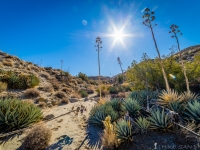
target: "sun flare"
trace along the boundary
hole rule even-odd
[[[121,41],[123,37],[123,33],[120,31],[115,31],[115,33],[113,35],[115,39],[116,40],[120,40]]]

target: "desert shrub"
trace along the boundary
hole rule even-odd
[[[33,65],[30,67],[32,71],[33,69],[35,72],[39,72],[40,70],[37,66]]]
[[[7,83],[1,82],[0,80],[0,92],[6,91],[7,89]]]
[[[89,81],[89,79],[86,74],[79,72],[78,77],[79,78],[80,78],[84,81],[88,83]]]
[[[13,67],[14,65],[14,64],[13,60],[9,59],[4,59],[2,62],[2,63],[4,66]]]
[[[110,87],[109,89],[109,93],[112,94],[118,94],[118,90],[117,87]]]
[[[119,92],[117,95],[117,97],[121,98],[125,98],[125,93],[123,92]]]
[[[38,125],[36,126],[32,129],[31,130],[25,138],[23,144],[23,148],[27,150],[45,150],[48,146],[52,135],[51,130],[46,127],[43,125]]]
[[[0,81],[4,82],[8,84],[8,88],[17,89],[25,89],[34,87],[38,85],[39,84],[39,80],[38,77],[37,77],[33,74],[29,74],[27,75],[11,71],[8,71],[0,70],[1,78],[0,76]]]
[[[40,101],[38,105],[39,107],[44,108],[48,105],[44,102]]]
[[[66,96],[64,92],[60,91],[59,91],[57,92],[56,92],[54,96],[56,96],[58,98],[65,98]]]
[[[69,99],[66,97],[62,99],[61,102],[65,104],[66,104],[70,103]]]
[[[80,90],[79,92],[82,98],[88,97],[88,93],[84,90]]]
[[[135,99],[130,99],[130,98],[126,100],[124,100],[126,101],[122,103],[122,109],[125,113],[126,112],[128,111],[129,115],[134,118],[135,117],[137,116],[142,107],[140,105]]]
[[[100,95],[100,89],[101,89],[101,96],[104,97],[108,94],[108,86],[105,85],[100,85],[97,90],[98,97]],[[99,89],[99,88],[101,88]]]
[[[50,77],[49,73],[46,72],[42,72],[41,71],[40,76],[43,77],[48,80],[50,79]]]
[[[75,91],[73,93],[72,91],[71,98],[79,98],[77,99],[81,98],[81,97],[80,93],[79,93]]]
[[[123,83],[123,75],[118,75],[117,78],[117,82],[121,84]]]
[[[114,131],[114,127],[111,123],[111,117],[109,116],[107,116],[105,120],[104,122],[103,120],[104,128],[105,128],[103,134],[101,134],[101,139],[103,147],[109,150],[113,150],[115,146],[116,141],[116,137]]]
[[[134,133],[132,125],[131,125],[130,121],[122,120],[121,120],[117,122],[115,128],[115,132],[118,143],[119,144],[124,145],[128,145],[133,142],[133,133]]]
[[[60,103],[60,101],[58,100],[52,100],[51,102],[53,106],[61,104]]]
[[[40,121],[42,118],[42,113],[40,109],[36,106],[35,105],[25,101],[22,101],[18,99],[8,99],[2,100],[1,98],[0,103],[0,124],[0,130],[3,132],[12,131],[17,129],[24,128],[28,126],[33,123]]]
[[[38,90],[33,88],[29,89],[27,89],[24,94],[25,97],[28,98],[35,98],[39,96],[40,94]]]
[[[60,88],[60,85],[57,79],[56,78],[52,78],[51,81],[51,83],[54,89],[57,90]]]
[[[88,119],[89,124],[96,126],[98,126],[102,128],[103,126],[103,122],[107,116],[110,116],[111,118],[111,122],[117,121],[115,120],[119,117],[117,112],[115,111],[114,110],[111,105],[110,103],[104,103],[106,104],[96,106],[92,108],[91,112],[90,110],[90,114],[89,121]]]
[[[87,87],[86,91],[87,91],[88,94],[93,94],[94,93],[94,89],[91,87]]]
[[[39,90],[47,92],[53,92],[53,87],[51,85],[47,85],[47,86],[38,87],[38,91]]]
[[[68,88],[69,87],[65,87],[61,89],[63,90],[61,91],[68,93],[68,94],[72,92],[72,89]]]
[[[164,109],[160,110],[162,109],[153,109],[151,112],[151,116],[148,118],[150,122],[150,129],[165,131],[169,131],[171,126],[172,126],[172,124],[170,120],[170,116],[167,114],[165,114]]]

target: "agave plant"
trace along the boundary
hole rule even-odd
[[[115,98],[116,99],[113,99],[109,102],[115,111],[119,112],[120,110],[121,112],[121,105],[122,101]]]
[[[156,129],[164,131],[170,130],[168,129],[170,128],[172,124],[170,120],[170,118],[168,114],[165,114],[164,109],[160,110],[162,109],[153,109],[151,112],[151,116],[148,118],[150,122],[150,128],[152,129]]]
[[[33,104],[26,102],[21,101],[17,99],[6,99],[4,100],[0,100],[0,130],[7,132],[7,131],[11,131],[29,126],[31,124],[40,121],[42,118],[42,110]]]
[[[111,122],[114,122],[118,117],[118,113],[115,111],[114,110],[111,105],[110,103],[107,103],[93,107],[90,113],[89,121],[88,119],[89,124],[103,128],[103,122],[107,116],[110,116],[111,118]]]
[[[129,111],[128,112],[131,117],[135,117],[138,113],[140,109],[141,111],[141,106],[140,105],[136,100],[132,99],[128,98],[130,99],[128,99],[124,102],[123,102],[122,106],[122,110],[125,112]]]
[[[199,95],[194,93],[190,91],[184,91],[186,92],[182,93],[182,95],[181,95],[184,102],[188,102],[192,100],[195,100],[200,99],[200,96]]]
[[[188,120],[193,120],[198,123],[200,123],[200,102],[196,101],[190,101],[192,102],[188,102],[188,104],[185,108],[185,110],[184,114]]]
[[[184,104],[182,102],[178,101],[170,101],[169,104],[169,106],[168,106],[170,110],[172,110],[177,113],[181,114],[182,113],[184,108]]]
[[[177,91],[173,90],[165,91],[166,90],[162,91],[163,92],[159,95],[159,99],[155,102],[158,104],[162,106],[168,107],[170,102],[175,101],[180,101],[181,103],[182,99],[182,95],[179,95]]]
[[[137,118],[135,123],[142,133],[146,132],[149,128],[150,127],[150,123],[146,118],[140,117],[138,119]]]
[[[130,121],[120,120],[122,121],[118,121],[115,126],[115,132],[117,140],[119,144],[127,144],[133,141],[133,129],[131,124]]]

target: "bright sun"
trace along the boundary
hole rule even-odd
[[[115,31],[114,35],[115,39],[116,40],[120,40],[121,42],[123,35],[124,34],[120,31]]]

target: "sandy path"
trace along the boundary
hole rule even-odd
[[[48,150],[75,150],[82,142],[86,136],[86,125],[85,121],[88,119],[89,113],[92,107],[97,102],[89,100],[85,102],[83,101],[82,101],[65,105],[53,107],[53,108],[44,109],[43,113],[44,115],[45,116],[51,114],[52,114],[56,117],[60,115],[68,112],[72,110],[72,107],[76,108],[77,107],[81,105],[85,106],[88,109],[82,114],[78,113],[80,114],[77,115],[73,112],[64,116],[55,119],[47,122],[46,121],[45,125],[52,130],[52,135],[50,143]],[[0,150],[14,150],[18,149],[21,145],[22,138],[26,136],[25,132],[22,135],[18,136],[13,136],[13,139],[11,139],[5,143],[0,145]],[[85,142],[81,148],[80,150],[84,150],[89,149]]]

